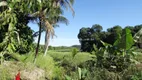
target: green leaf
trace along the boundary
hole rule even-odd
[[[72,57],[74,58],[77,53],[77,49],[75,47],[72,51]]]
[[[96,45],[94,43],[93,47],[96,53],[98,50],[98,49]]]
[[[82,78],[85,78],[88,71],[86,70],[88,69],[83,69],[82,72]]]
[[[11,48],[11,47],[10,43],[7,48],[9,52],[13,52]]]
[[[66,80],[71,80],[71,77],[67,75],[65,75]]]
[[[134,42],[130,29],[127,28],[123,30],[121,38],[119,38],[115,41],[114,46],[119,47],[117,48],[122,49],[127,50],[131,48],[134,43]]]
[[[107,43],[106,43],[102,41],[101,42],[105,47],[110,46],[112,45]]]
[[[133,37],[135,42],[139,42],[139,41],[142,37],[141,38],[142,34],[142,28],[133,36],[135,37]]]
[[[40,3],[41,3],[41,0],[36,0]]]
[[[12,31],[13,29],[14,24],[10,23],[9,26],[8,31]]]
[[[82,75],[81,74],[81,68],[78,67],[79,78],[80,80]]]
[[[14,52],[16,50],[15,46],[11,43],[11,47]]]

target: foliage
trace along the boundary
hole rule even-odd
[[[77,52],[78,53],[76,48],[75,47],[72,51],[72,57],[74,58],[76,54],[77,56]]]
[[[39,55],[36,60],[36,63],[34,64],[32,63],[34,56],[33,57],[34,53],[33,52],[25,56],[24,58],[20,57],[22,59],[23,59],[24,64],[20,62],[13,62],[11,66],[7,66],[6,69],[8,69],[10,72],[9,68],[12,67],[12,69],[19,69],[19,68],[23,70],[23,69],[27,69],[29,71],[33,71],[33,67],[35,66],[44,70],[45,71],[45,75],[44,78],[49,79],[66,80],[64,79],[73,80],[71,79],[80,80],[105,80],[103,79],[108,80],[130,80],[130,79],[135,77],[139,78],[141,77],[139,73],[142,71],[141,66],[140,66],[133,64],[133,65],[131,64],[128,66],[129,67],[124,69],[120,72],[114,72],[117,70],[111,70],[110,72],[110,69],[103,67],[104,68],[98,67],[96,67],[97,63],[96,64],[97,60],[94,54],[84,53],[80,53],[80,52],[76,54],[74,58],[72,58],[72,52],[61,52],[49,51],[49,55],[45,56],[42,55],[42,53],[39,53]],[[16,64],[18,68],[14,68],[15,63],[17,63]],[[121,62],[123,63],[123,61],[118,61]],[[6,74],[7,73],[3,74],[6,75]],[[11,71],[14,72],[13,70]],[[1,72],[1,68],[0,70]]]
[[[58,1],[54,0],[50,0],[46,1],[46,0],[43,1],[39,0],[33,1],[29,0],[25,1],[21,0],[15,1],[16,0],[11,1],[7,0],[8,1],[2,1],[1,4],[5,3],[4,5],[0,5],[1,14],[0,15],[1,17],[0,22],[4,24],[2,24],[1,23],[0,28],[3,32],[0,33],[0,37],[2,37],[0,40],[1,45],[0,46],[1,47],[0,51],[3,51],[3,46],[7,46],[14,49],[8,50],[9,52],[13,51],[14,52],[25,53],[29,51],[31,47],[31,43],[33,42],[32,30],[28,27],[27,26],[29,20],[36,20],[36,22],[40,24],[39,29],[39,38],[36,50],[36,56],[38,52],[38,50],[40,39],[42,26],[46,32],[48,32],[49,37],[45,37],[49,39],[51,34],[52,37],[54,34],[54,30],[52,25],[54,25],[59,22],[68,23],[68,21],[65,17],[61,16],[62,14],[62,6],[65,6],[66,4],[66,8],[70,8],[73,12],[74,15],[74,12],[72,6],[74,0],[62,0]],[[9,39],[11,40],[9,41],[5,41]],[[6,42],[8,43],[4,43],[4,41]],[[48,45],[47,43],[46,45]],[[67,6],[68,4],[68,7]],[[10,45],[7,45],[8,44]]]
[[[74,55],[73,54],[74,51],[75,53],[77,52],[73,50],[73,52],[61,52],[49,51],[49,56],[50,54],[57,63],[56,65],[63,67],[63,69],[64,69],[66,74],[65,77],[65,78],[69,80],[72,79],[79,79],[79,74],[78,70],[79,66],[81,69],[81,75],[83,79],[85,76],[86,69],[85,69],[81,67],[80,66],[82,66],[80,65],[88,61],[93,60],[93,59],[95,56],[88,53],[80,53],[80,52]]]
[[[121,37],[122,34],[124,34],[125,27],[123,30],[121,26],[117,25],[111,28],[108,28],[107,31],[102,31],[102,26],[97,24],[96,24],[94,25],[90,28],[91,27],[88,27],[84,28],[86,27],[81,28],[78,34],[78,38],[80,42],[81,46],[81,51],[85,51],[89,52],[93,51],[93,44],[95,44],[97,48],[104,47],[100,41],[101,40],[104,42],[108,43],[112,45],[113,45],[116,40]],[[126,26],[126,28],[130,29],[132,37],[133,36],[142,28],[142,25],[135,25],[137,26],[132,27],[134,26]],[[140,39],[141,37],[138,39],[136,40],[139,40],[136,44],[135,42],[135,46],[139,46],[137,47],[142,48],[140,47],[141,45],[141,39]],[[136,34],[139,35],[141,34]]]
[[[0,68],[0,80],[7,80],[14,76],[13,73],[17,73],[18,70],[22,70],[31,72],[35,70],[40,73],[39,68],[44,74],[43,79],[56,80],[137,80],[141,79],[142,75],[142,68],[141,50],[136,48],[137,44],[141,49],[141,31],[142,25],[137,25],[133,27],[132,26],[128,26],[122,30],[121,26],[117,25],[111,28],[107,29],[107,31],[102,31],[103,29],[101,25],[97,24],[94,25],[90,28],[86,28],[84,27],[80,29],[78,36],[81,46],[77,45],[72,45],[74,46],[68,47],[64,46],[56,47],[49,46],[49,50],[47,55],[43,56],[43,52],[47,53],[48,46],[50,37],[53,37],[54,33],[54,29],[57,23],[63,23],[68,24],[68,20],[62,16],[64,8],[70,8],[74,14],[72,6],[74,0],[47,0],[49,1],[43,0],[12,0],[8,0],[4,1],[1,1],[5,3],[0,5],[0,22],[3,24],[0,24],[0,57],[1,61]],[[35,34],[39,36],[38,44],[33,43],[33,32],[27,25],[30,21],[36,21],[39,26],[39,31]],[[39,45],[41,34],[42,31],[46,31],[45,41],[45,45]],[[36,47],[36,51],[35,60],[34,57],[34,51]],[[79,48],[81,48],[81,51],[85,52],[79,52]],[[36,63],[32,63],[33,59],[34,59]],[[8,63],[4,61],[9,59]],[[39,52],[38,50],[39,47]],[[36,46],[37,45],[37,49]]]
[[[1,29],[0,35],[1,39],[0,40],[0,49],[1,59],[3,58],[4,60],[4,57],[8,58],[13,57],[11,58],[16,58],[10,55],[13,54],[13,55],[17,53],[24,54],[30,51],[32,42],[33,42],[32,32],[33,34],[33,32],[27,25],[30,19],[30,18],[27,13],[26,13],[22,11],[20,10],[22,10],[21,6],[17,6],[19,5],[17,1],[13,2],[15,1],[6,1],[8,2],[4,2],[10,5],[5,5],[5,8],[1,9],[0,14],[1,18],[0,22],[4,24],[0,24],[0,31]],[[1,8],[3,7],[2,5]]]
[[[45,72],[45,76],[44,74],[45,79],[64,79],[63,73],[64,75],[64,69],[62,67],[58,66],[56,66],[56,63],[50,55],[42,56],[44,55],[40,53],[37,58],[34,65],[38,67],[39,68],[43,69]],[[31,64],[34,58],[33,54],[34,56],[34,53],[31,53],[27,55],[27,59],[26,57],[24,61],[23,61],[25,64],[30,62]]]
[[[64,63],[71,66],[77,65],[81,65],[80,64],[85,62],[89,60],[92,60],[93,56],[94,58],[95,56],[88,53],[82,52],[77,53],[74,57],[73,59],[72,54],[73,56],[72,52],[59,52],[53,51],[49,51],[49,55],[52,57],[53,57],[54,60],[62,64],[64,64]]]
[[[142,72],[138,72],[136,73],[132,76],[131,80],[141,80],[142,78]]]
[[[102,42],[102,44],[106,47],[98,49],[97,49],[94,44],[95,53],[97,57],[97,66],[99,67],[108,69],[110,71],[120,71],[120,72],[125,69],[127,69],[132,62],[134,56],[133,52],[134,53],[132,49],[131,49],[134,43],[133,44],[133,40],[130,30],[126,28],[127,29],[124,29],[121,37],[117,39],[115,43],[114,44],[114,45],[109,44]]]
[[[44,57],[41,55],[36,59],[36,63],[35,64],[39,67],[45,70],[46,71],[46,75],[48,79],[52,79],[52,78],[54,75],[54,64],[55,64],[52,58],[53,57],[48,56]]]
[[[133,44],[134,46],[134,41],[130,30],[127,28],[125,28],[122,33],[122,37],[117,39],[115,43],[114,42],[114,46],[115,46],[120,49],[129,50],[132,46]]]

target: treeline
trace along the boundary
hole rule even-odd
[[[122,35],[122,30],[126,28],[129,28],[131,31],[132,36],[134,36],[134,34],[138,32],[142,27],[142,23],[141,25],[131,26],[127,26],[124,28],[122,28],[122,27],[118,25],[114,26],[111,28],[109,28],[105,31],[103,31],[103,27],[101,25],[97,24],[96,24],[91,27],[84,27],[80,29],[78,36],[79,42],[80,40],[81,47],[80,49],[81,51],[90,52],[93,50],[93,44],[94,44],[99,48],[104,46],[102,45],[101,41],[111,44],[113,44],[117,39],[118,38]],[[140,48],[142,48],[142,42],[138,42],[140,43],[136,43],[135,45]]]

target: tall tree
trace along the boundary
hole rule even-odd
[[[55,15],[56,16],[51,15],[53,16],[49,18],[47,18],[52,25],[53,27],[60,26],[56,24],[61,23],[63,23],[67,25],[68,25],[69,22],[68,21],[64,16],[61,16],[62,12],[63,11],[59,11],[53,15]],[[45,49],[44,56],[46,56],[48,49],[48,48],[50,37],[49,31],[46,31],[45,36]]]
[[[31,10],[36,12],[35,13],[31,15],[38,17],[39,19],[39,36],[36,50],[35,57],[35,59],[38,53],[39,44],[41,35],[41,28],[43,27],[48,35],[46,37],[47,39],[45,40],[50,40],[49,39],[51,35],[52,38],[54,35],[54,28],[52,24],[50,23],[49,18],[52,17],[48,15],[56,16],[52,14],[56,13],[57,13],[56,8],[61,8],[63,5],[66,9],[67,8],[69,7],[73,12],[74,13],[73,9],[71,5],[72,4],[74,0],[47,0],[49,1],[43,0],[37,0],[39,1],[34,2],[36,1],[32,1],[29,3],[34,4],[29,8],[33,9]],[[47,41],[47,46],[48,44],[48,42],[50,41]]]
[[[53,8],[52,6],[53,10],[52,8],[51,14],[50,14],[48,14],[49,18],[48,16],[48,19],[52,25],[57,25],[55,24],[59,22],[63,23],[68,24],[68,21],[65,17],[61,16],[63,12],[62,13],[62,8],[60,7],[64,6],[64,8],[68,9],[66,8],[70,8],[74,16],[74,11],[72,7],[72,6],[74,2],[74,0],[53,0]],[[44,55],[48,54],[47,53],[49,43],[50,37],[50,33],[49,28],[47,31],[46,29],[45,42],[45,51]],[[50,17],[50,15],[51,15],[53,16]]]
[[[101,32],[103,28],[102,27],[101,25],[97,24],[96,24],[92,26],[92,29],[96,32]]]
[[[110,44],[113,44],[117,39],[118,38],[119,38],[122,32],[122,27],[118,25],[115,26],[111,28],[109,28],[107,29],[108,35],[109,36],[105,39],[105,43],[106,42]]]
[[[91,51],[93,46],[92,47],[93,42],[92,44],[93,41],[92,38],[93,40],[92,35],[93,30],[92,32],[91,28],[87,27],[89,28],[87,28],[84,27],[80,29],[78,36],[79,40],[81,44],[81,51],[85,51],[90,52]]]

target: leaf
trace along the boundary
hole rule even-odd
[[[8,31],[12,31],[13,29],[14,24],[10,23],[8,29]]]
[[[75,55],[77,55],[77,49],[75,47],[72,51],[72,56],[74,59]]]
[[[36,0],[40,3],[41,3],[41,0]]]
[[[114,42],[113,46],[114,44],[114,46],[118,44],[121,38],[120,34],[117,35],[120,36],[116,38],[118,39]]]
[[[133,37],[135,42],[139,42],[139,39],[141,39],[142,33],[142,28],[133,36],[135,37]]]
[[[81,68],[78,67],[79,79],[81,79]]]
[[[20,45],[20,40],[19,33],[16,31],[13,32],[16,33],[18,42]]]
[[[115,41],[114,46],[119,47],[117,48],[122,49],[127,50],[131,48],[134,43],[134,42],[130,29],[127,28],[123,30],[121,38],[119,38]]]
[[[11,44],[12,49],[15,51],[16,49],[14,45],[15,44]]]
[[[10,43],[7,48],[9,52],[13,52],[12,51]]]
[[[107,43],[106,43],[102,41],[101,42],[105,47],[110,46],[112,45]]]
[[[88,69],[83,69],[82,72],[82,78],[85,78],[88,71],[86,70]]]
[[[71,80],[71,77],[67,75],[65,75],[66,79],[67,80]]]
[[[93,47],[96,53],[98,50],[98,49],[96,45],[94,43]]]
[[[20,2],[22,0],[17,0],[15,1]]]

